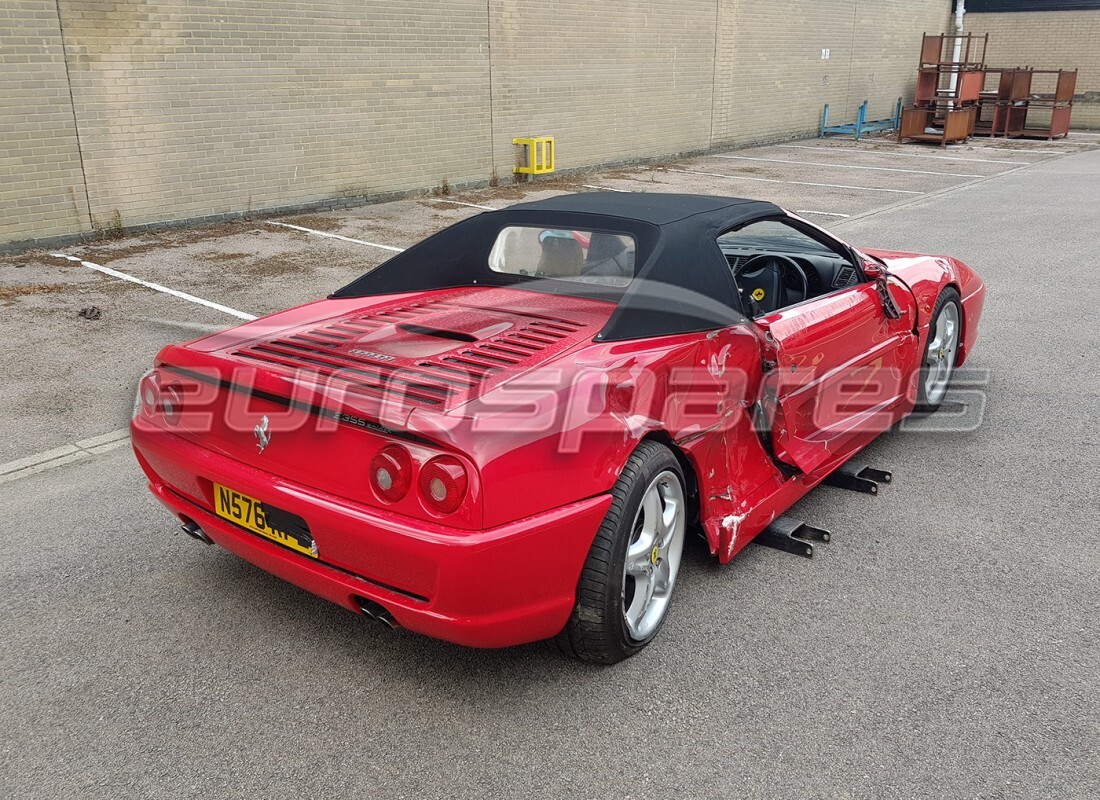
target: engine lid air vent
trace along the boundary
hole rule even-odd
[[[446,298],[377,306],[321,325],[306,326],[231,350],[234,358],[326,386],[337,385],[345,391],[401,404],[445,409],[464,402],[497,383],[557,355],[588,337],[595,324],[547,315],[503,303],[475,305]]]

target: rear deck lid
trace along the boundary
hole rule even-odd
[[[447,411],[465,403],[504,382],[593,339],[615,306],[611,303],[498,288],[462,288],[394,298],[368,298],[369,304],[326,318],[326,302],[315,304],[314,320],[256,338],[235,341],[212,352],[221,358],[311,385],[322,394],[337,393],[352,403],[357,396],[366,401],[366,411],[377,402],[402,408]],[[346,308],[348,300],[330,302]]]

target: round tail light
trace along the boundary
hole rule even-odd
[[[402,499],[407,493],[411,483],[412,468],[411,457],[405,449],[396,445],[388,445],[376,454],[370,462],[370,483],[377,496],[385,502],[393,503]]]
[[[419,480],[419,488],[424,501],[431,510],[441,514],[449,514],[457,510],[466,496],[468,481],[466,470],[457,459],[447,456],[442,456],[430,460],[421,470]]]
[[[167,422],[173,425],[178,424],[182,415],[183,407],[181,387],[177,384],[172,384],[162,390],[160,400],[161,409]]]
[[[139,392],[141,408],[146,415],[153,415],[156,411],[161,400],[161,393],[159,384],[154,374],[149,374],[143,378],[139,386]]]

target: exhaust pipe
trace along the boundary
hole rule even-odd
[[[209,545],[213,544],[213,540],[204,532],[198,524],[191,520],[188,520],[181,525],[182,531],[192,537]]]
[[[384,625],[391,630],[396,629],[399,625],[387,609],[377,602],[359,597],[354,598],[360,610],[363,615]]]

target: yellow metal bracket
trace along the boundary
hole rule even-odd
[[[554,172],[554,138],[550,136],[539,136],[535,137],[513,138],[513,144],[523,149],[518,159],[520,163],[514,168],[514,173],[536,175]]]

